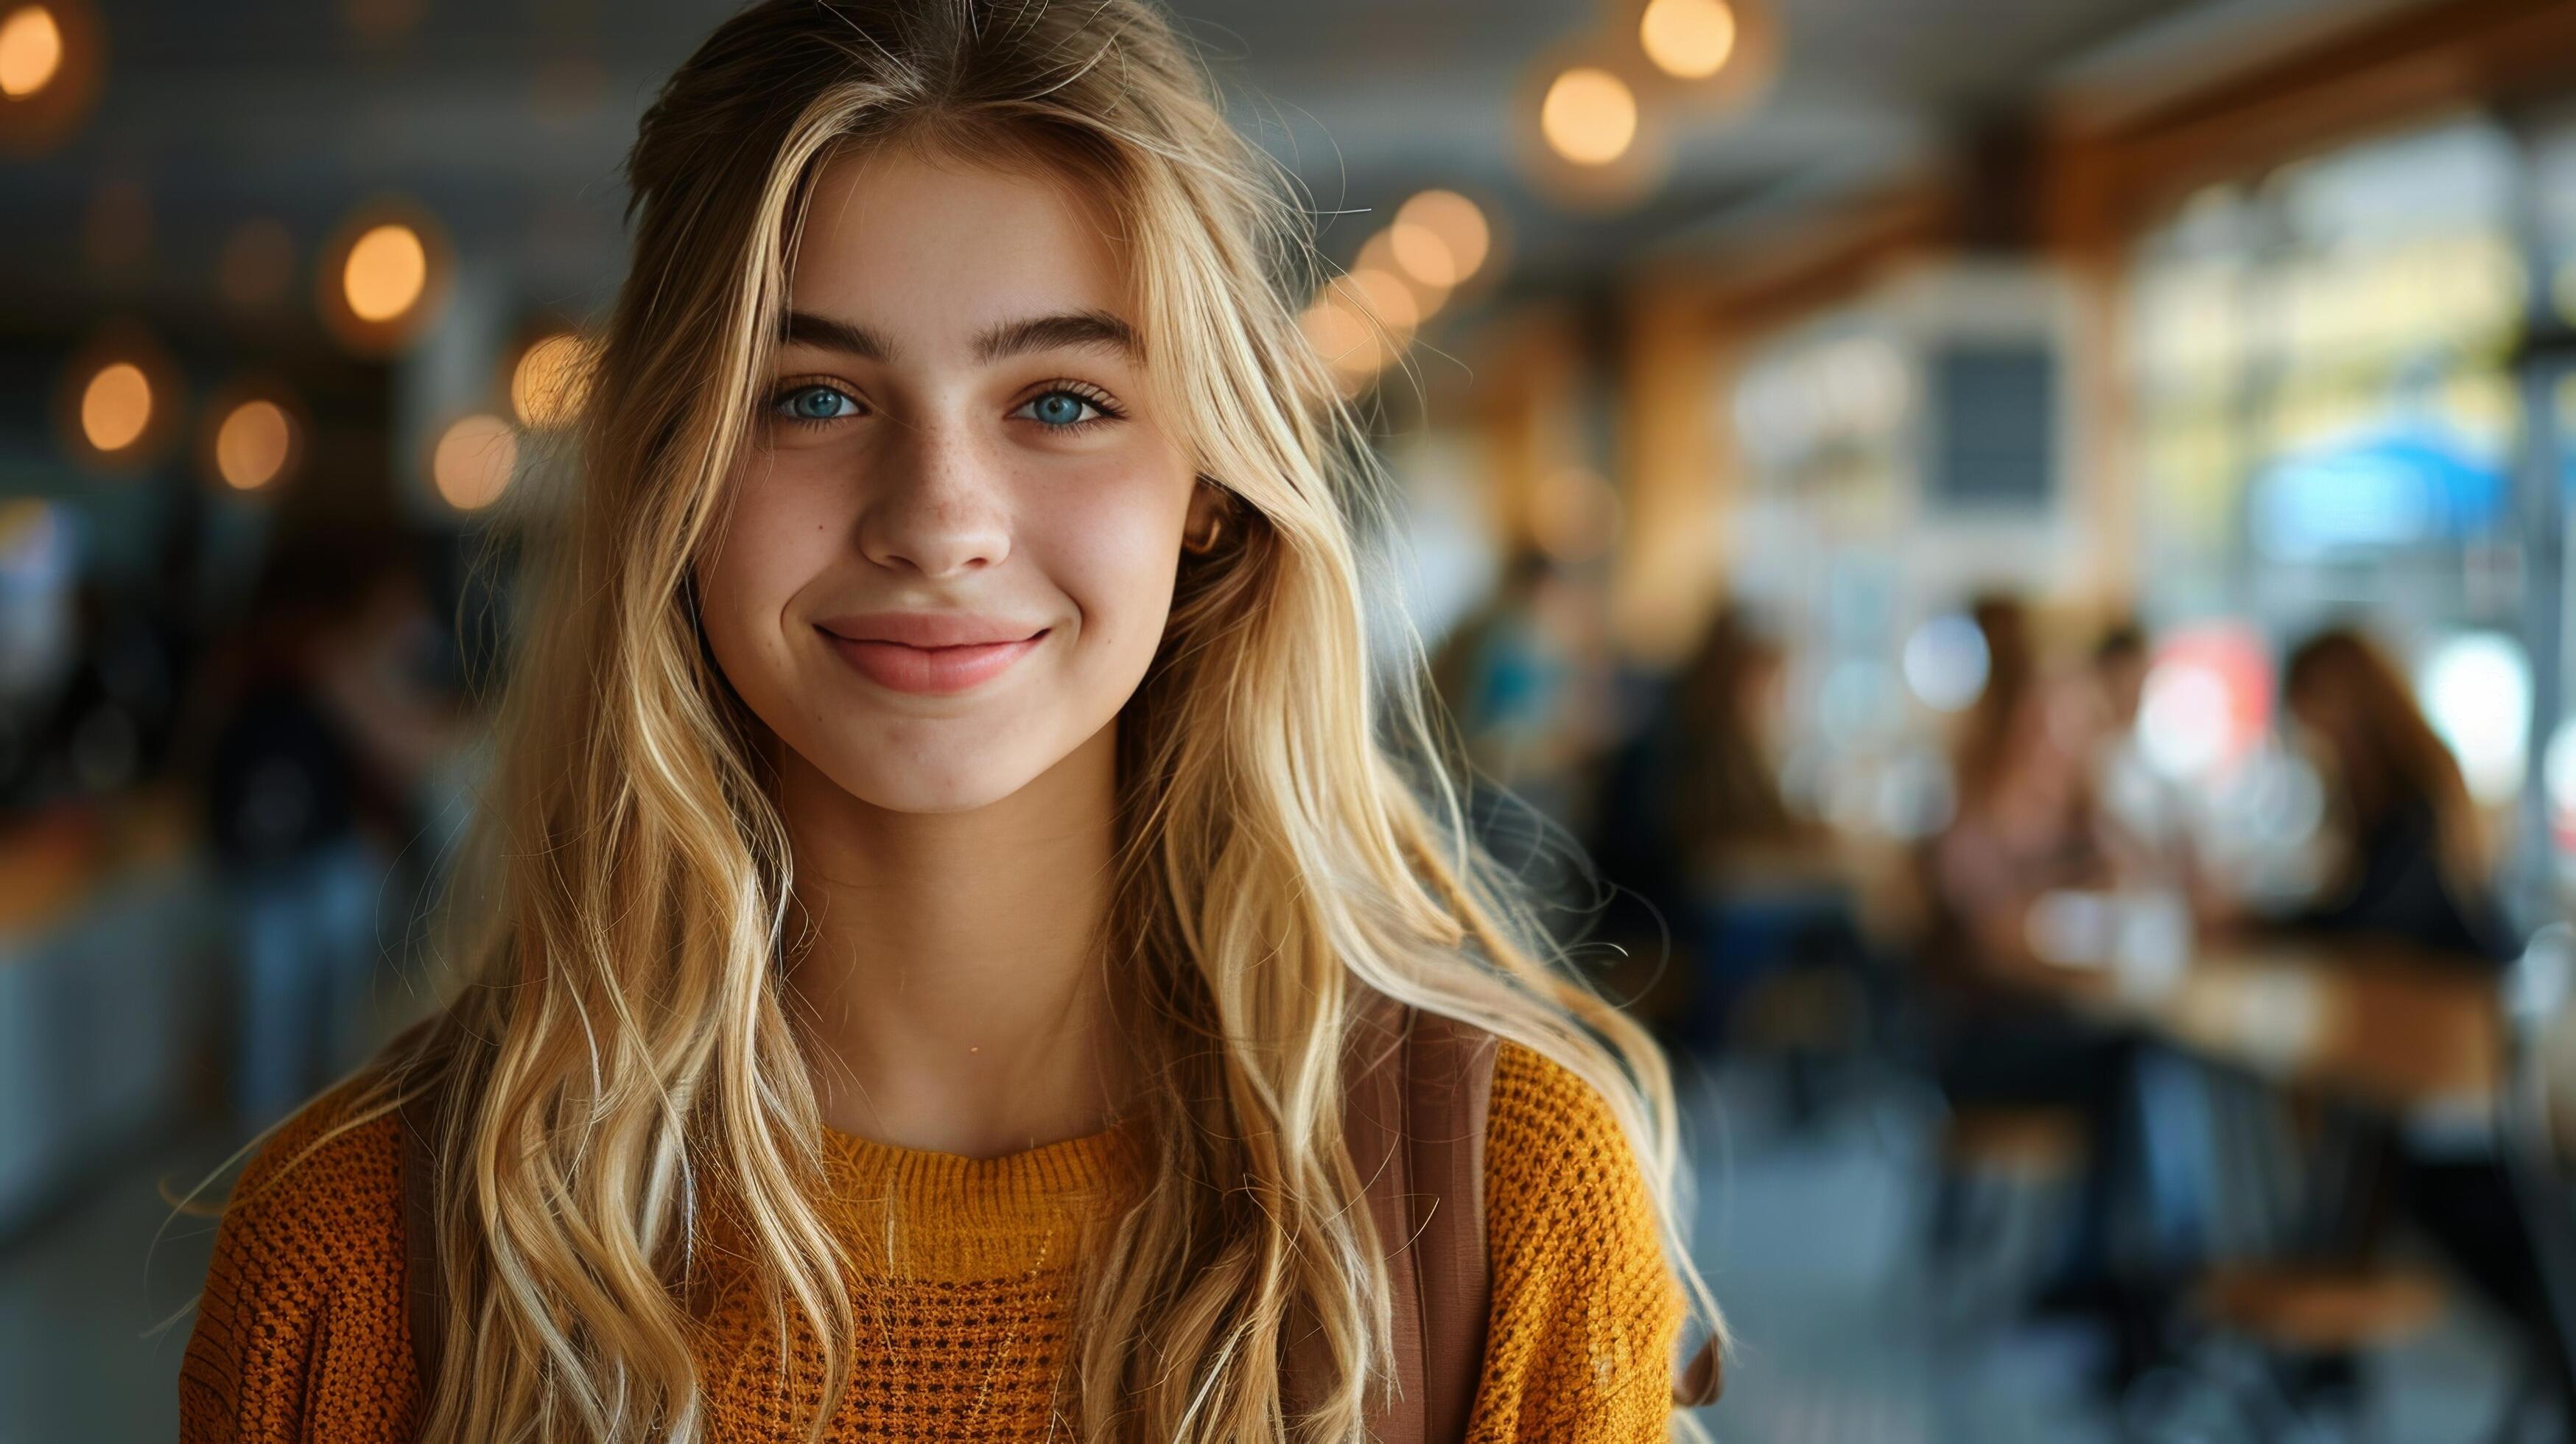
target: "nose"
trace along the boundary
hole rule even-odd
[[[1010,544],[1009,511],[997,467],[983,454],[966,428],[943,422],[927,422],[904,428],[891,428],[887,443],[871,460],[858,542],[864,555],[882,567],[911,570],[926,578],[942,579],[997,565],[1007,557]]]

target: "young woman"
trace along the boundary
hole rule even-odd
[[[2329,814],[2338,829],[2342,864],[2325,897],[2286,920],[2294,925],[2323,931],[2371,934],[2417,944],[2460,959],[2502,965],[2519,950],[2495,886],[2485,827],[2452,752],[2422,712],[2402,671],[2368,635],[2350,626],[2333,626],[2312,635],[2292,652],[2284,669],[2283,701],[2325,766]]]
[[[1409,678],[1375,674],[1354,516],[1376,506],[1364,444],[1295,320],[1306,255],[1295,217],[1162,19],[1139,3],[769,0],[721,26],[660,92],[630,158],[633,258],[592,378],[578,490],[537,561],[469,874],[450,901],[465,985],[430,1022],[273,1136],[232,1192],[181,1381],[188,1440],[1357,1440],[1395,1371],[1387,1251],[1342,1127],[1353,1040],[1381,1001],[1497,1034],[1481,1178],[1491,1297],[1467,1438],[1561,1442],[1664,1438],[1685,1312],[1716,1313],[1675,1231],[1678,1164],[1671,1082],[1649,1039],[1569,970],[1465,839]],[[427,1205],[407,1222],[405,1130],[422,1116]],[[416,1315],[440,1341],[429,1377],[415,1367]],[[433,1290],[405,1287],[410,1250],[427,1245]]]

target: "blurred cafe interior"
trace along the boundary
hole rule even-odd
[[[1542,887],[1597,983],[1667,1042],[1686,1098],[1698,1255],[1739,1339],[1714,1437],[1762,1441],[2568,1439],[2576,1430],[2576,702],[2567,557],[2576,474],[2576,3],[2565,0],[1171,0],[1251,133],[1299,182],[1331,273],[1304,322],[1371,421],[1397,491],[1382,552],[1479,782],[1477,826]],[[426,1005],[425,923],[480,774],[481,716],[513,630],[497,498],[565,477],[587,345],[622,264],[620,155],[654,86],[728,8],[724,0],[0,0],[0,1442],[170,1438],[174,1377],[212,1226],[169,1200]]]

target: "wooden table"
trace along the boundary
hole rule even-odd
[[[2465,1120],[2491,1118],[2505,1070],[2498,969],[2477,960],[2449,958],[2423,949],[2356,938],[2249,938],[2200,947],[2182,967],[2164,976],[2090,968],[2064,968],[2067,1000],[2095,1015],[2130,1023],[2210,1061],[2393,1112]]]
[[[2289,1349],[2357,1347],[2420,1327],[2443,1297],[2432,1276],[2377,1256],[2373,1243],[2390,1197],[2389,1160],[2422,1146],[2464,1157],[2493,1157],[2508,1067],[2501,969],[2488,962],[2368,938],[2270,933],[2188,941],[2178,933],[2127,962],[2052,968],[2043,986],[2083,1013],[2135,1029],[2186,1063],[2183,1074],[2163,1074],[2164,1203],[2182,1205],[2169,1264],[2205,1268],[2194,1302],[2230,1326]]]

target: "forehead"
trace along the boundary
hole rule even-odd
[[[997,322],[1064,311],[1105,310],[1133,322],[1118,252],[1101,207],[1084,199],[1060,176],[917,153],[907,146],[844,154],[827,162],[816,179],[790,275],[790,308],[868,326],[887,335],[909,354],[960,354],[973,336]]]

